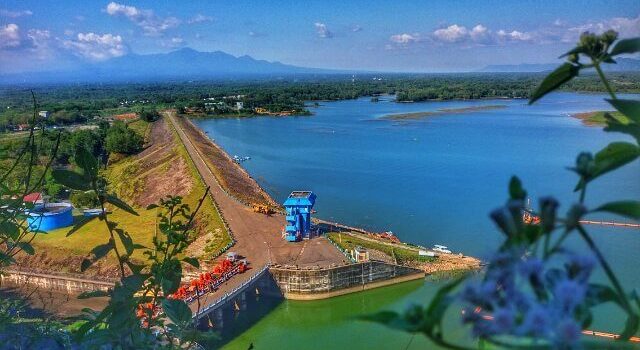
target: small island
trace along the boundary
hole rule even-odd
[[[628,122],[628,118],[620,113],[619,112],[605,111],[592,111],[586,112],[572,114],[570,116],[581,120],[584,125],[591,126],[606,126],[606,121],[605,114],[609,113],[608,114],[620,121],[624,123]]]
[[[440,109],[433,111],[414,112],[393,114],[389,114],[379,118],[381,120],[415,120],[422,119],[428,117],[439,116],[443,115],[468,113],[477,111],[492,110],[506,108],[506,105],[482,105],[480,106],[476,106],[456,108],[448,108]]]

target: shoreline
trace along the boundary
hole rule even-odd
[[[413,264],[405,265],[411,267],[418,268],[428,274],[436,272],[445,272],[453,270],[466,270],[473,271],[481,268],[482,262],[477,258],[465,255],[461,254],[440,254],[440,258],[433,262],[429,262],[418,264]],[[190,118],[179,117],[183,125],[189,125],[192,129],[197,129],[199,136],[206,138],[207,142],[226,158],[235,169],[243,174],[248,186],[255,187],[275,204],[277,204],[274,200],[259,184],[241,165],[234,162],[224,149],[213,140],[200,128],[191,122]],[[388,242],[380,239],[373,238],[374,232],[360,228],[356,228],[340,223],[331,223],[339,227],[353,231],[353,234],[365,236],[369,240],[374,240],[381,244],[388,244]],[[420,250],[409,243],[400,241],[399,244],[404,246],[407,249],[418,251]],[[328,224],[329,222],[320,218],[314,218],[317,223]],[[497,106],[478,106],[484,109],[493,109]],[[242,204],[247,205],[231,194],[226,191],[231,197],[241,202]],[[477,107],[466,107],[466,110]],[[206,153],[210,156],[212,154]]]
[[[220,185],[229,196],[247,206],[251,206],[251,199],[241,195],[240,190],[247,189],[251,190],[262,198],[263,202],[258,204],[265,204],[279,209],[280,205],[269,195],[247,171],[233,160],[225,150],[214,141],[200,128],[192,122],[189,116],[179,116],[177,119],[187,130],[191,136],[196,136],[200,139],[196,140],[200,149],[207,148],[206,152],[209,165],[220,172],[214,174]],[[209,158],[213,156],[223,163],[217,166],[211,162]],[[242,189],[232,188],[230,176],[234,176],[233,182],[239,185],[242,185]]]
[[[623,122],[629,121],[627,117],[616,111],[590,111],[586,112],[582,112],[569,114],[570,117],[575,118],[581,120],[583,125],[591,127],[602,127],[606,126],[606,121],[605,114],[609,114],[613,117]]]

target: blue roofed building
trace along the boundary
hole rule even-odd
[[[285,201],[284,205],[286,212],[286,225],[283,233],[285,240],[292,242],[299,241],[302,239],[309,238],[311,227],[311,213],[317,196],[311,191],[293,191]]]

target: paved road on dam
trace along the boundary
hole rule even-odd
[[[166,111],[162,115],[172,124],[207,186],[222,215],[225,219],[236,240],[235,244],[230,250],[236,252],[240,255],[247,258],[252,269],[242,275],[233,277],[214,293],[210,293],[207,297],[201,300],[201,306],[204,306],[238,287],[247,279],[265,265],[271,263],[304,266],[325,266],[335,263],[341,264],[345,258],[328,240],[322,237],[296,243],[290,243],[281,238],[281,231],[285,221],[284,215],[276,214],[269,216],[255,212],[226,193],[218,183],[214,175],[204,159],[207,155],[202,154],[191,141],[178,120],[175,111]]]

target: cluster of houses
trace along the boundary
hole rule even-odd
[[[244,101],[239,101],[247,95],[231,95],[217,98],[213,97],[203,98],[205,109],[207,111],[239,111],[244,109]]]
[[[30,129],[30,124],[26,123],[22,123],[20,124],[12,125],[8,126],[8,129],[13,131],[16,132],[25,131]],[[48,111],[38,111],[38,116],[45,119],[50,117],[52,112]]]
[[[151,102],[150,100],[124,100],[119,102],[119,105],[125,107],[123,106],[127,106],[135,104],[147,104]]]

